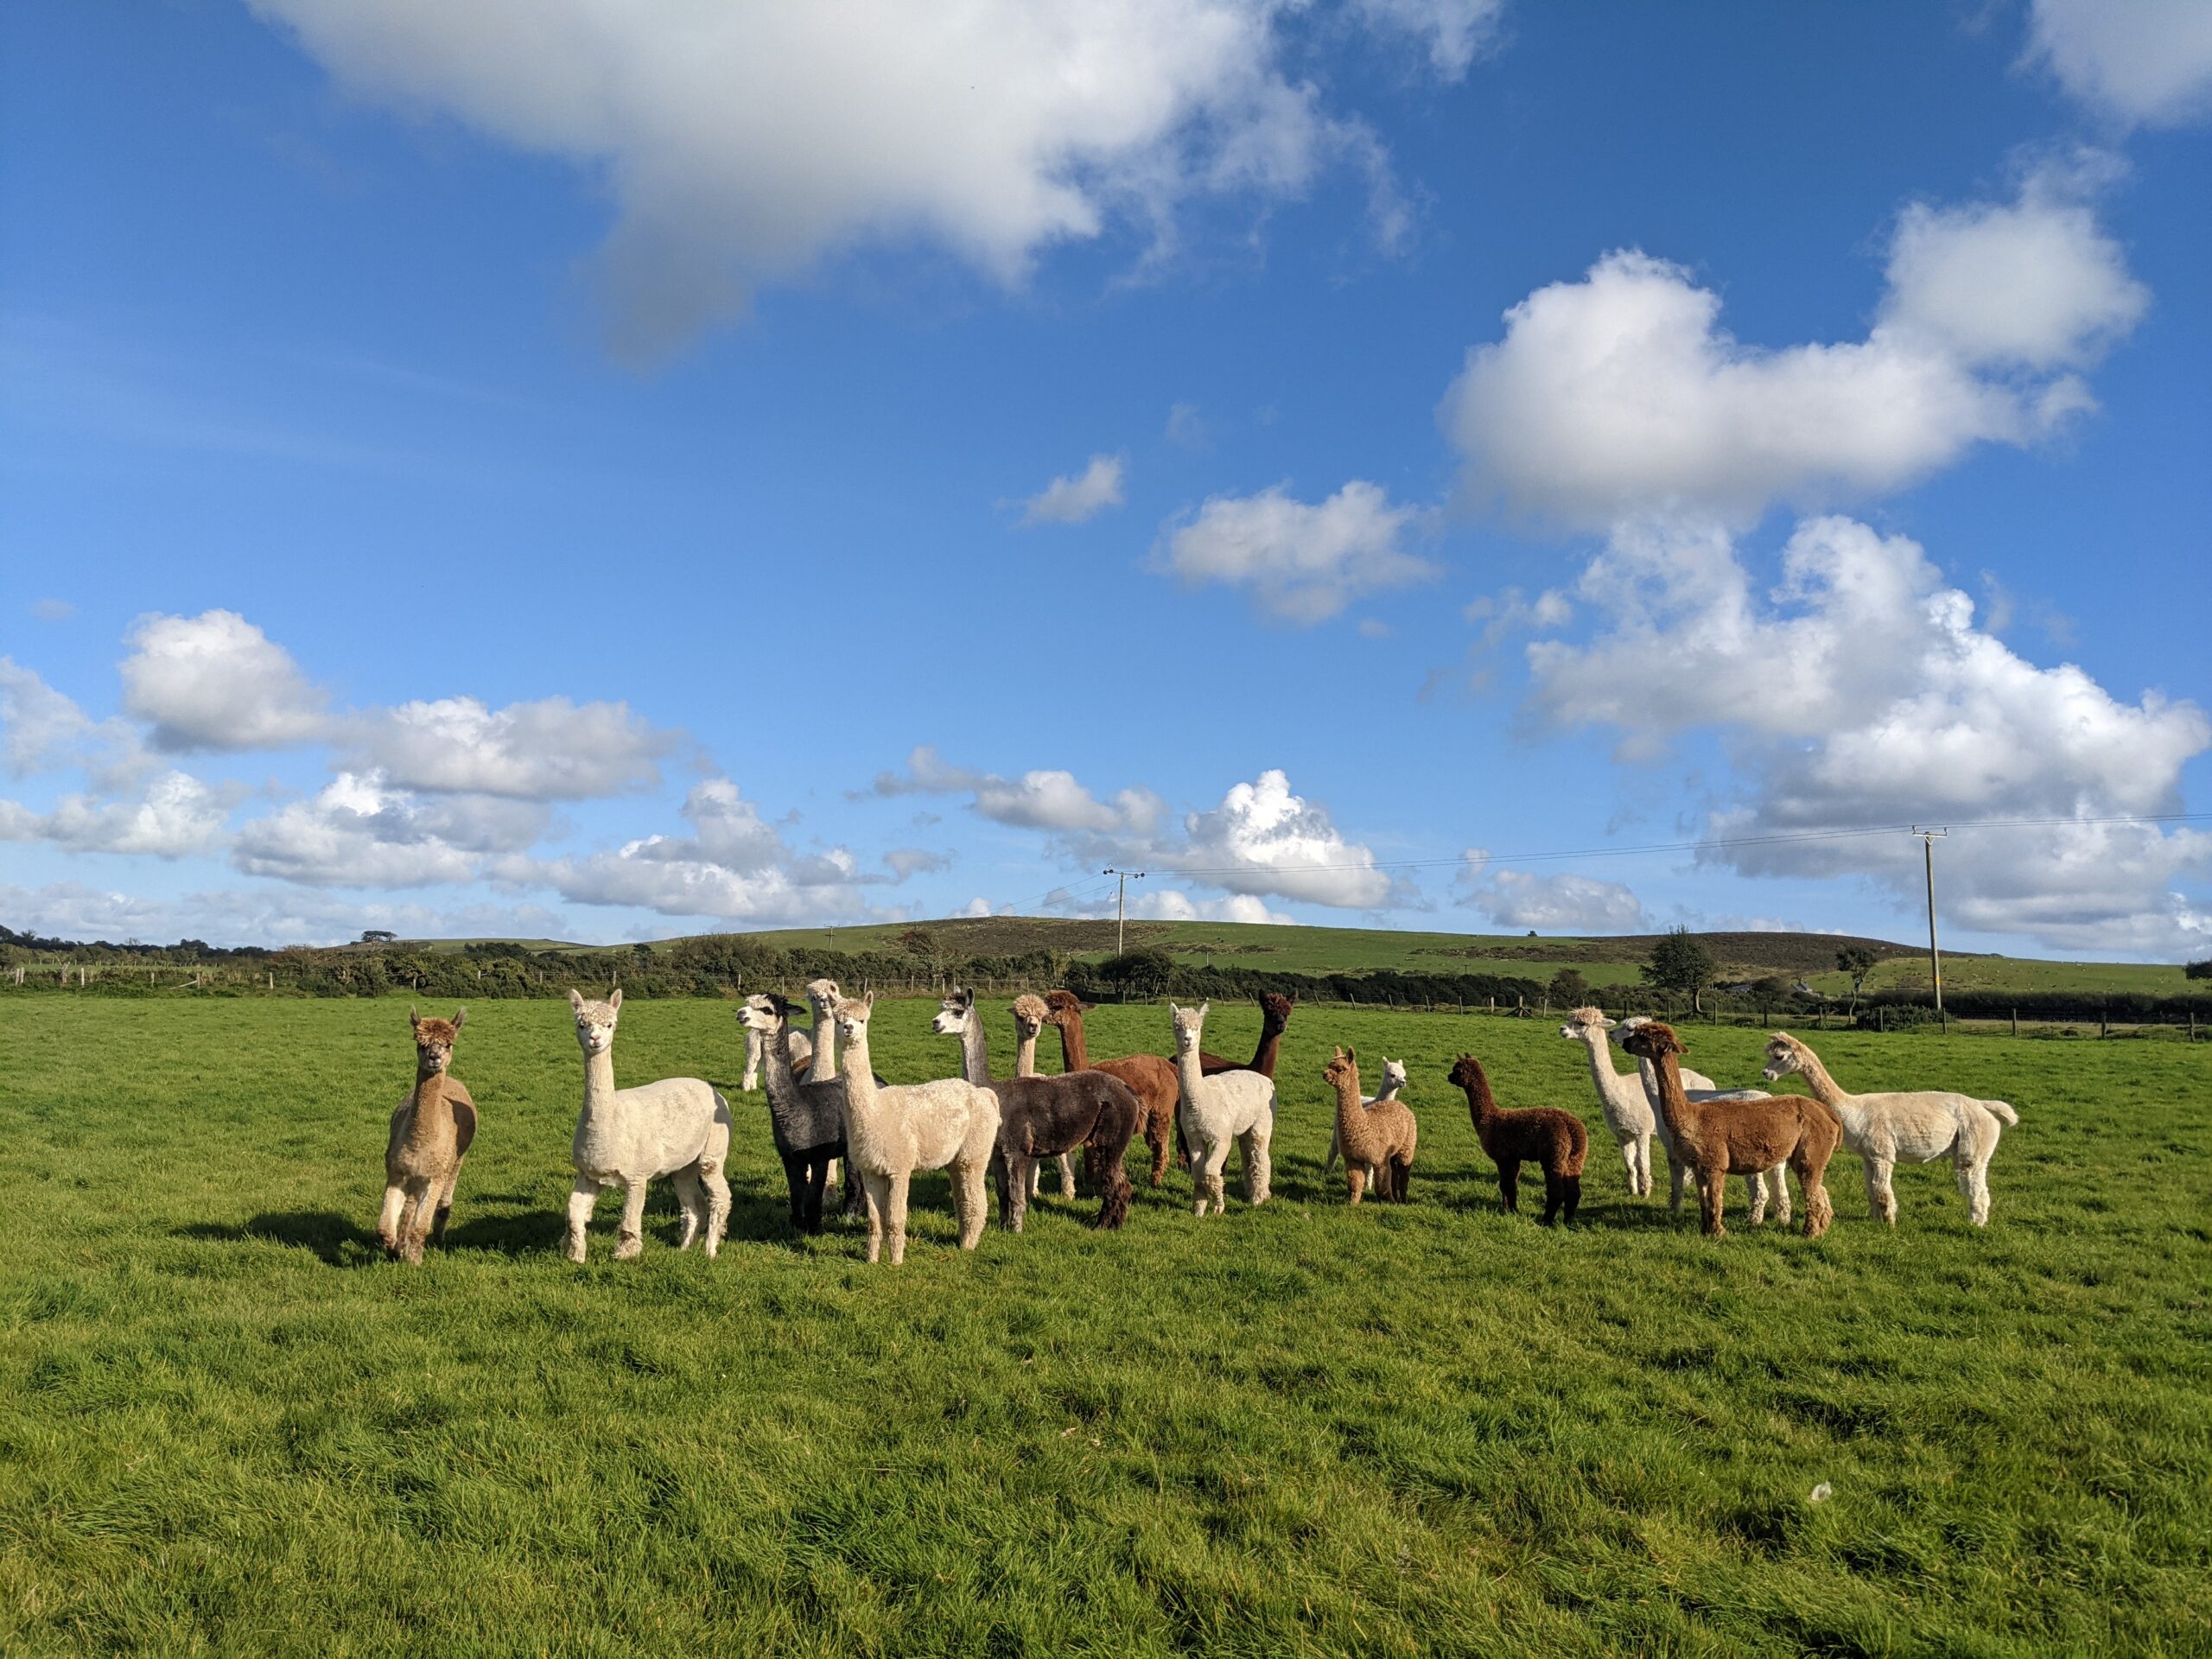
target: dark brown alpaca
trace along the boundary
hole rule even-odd
[[[465,1020],[465,1010],[457,1011],[454,1020],[423,1019],[410,1009],[417,1061],[416,1087],[391,1115],[386,1155],[387,1185],[379,1217],[378,1239],[387,1255],[416,1265],[422,1262],[426,1242],[442,1246],[460,1169],[477,1128],[477,1113],[468,1091],[448,1071],[457,1033]]]
[[[1722,1217],[1727,1176],[1732,1173],[1754,1174],[1785,1161],[1796,1171],[1806,1200],[1803,1234],[1818,1237],[1830,1226],[1834,1211],[1823,1184],[1825,1168],[1841,1140],[1841,1125],[1819,1101],[1791,1095],[1722,1102],[1690,1102],[1682,1089],[1678,1057],[1687,1051],[1670,1027],[1655,1022],[1637,1027],[1622,1043],[1627,1052],[1652,1061],[1660,1084],[1660,1108],[1677,1152],[1697,1173],[1703,1233],[1714,1238],[1726,1236]]]
[[[1246,1064],[1202,1052],[1199,1058],[1202,1075],[1211,1075],[1230,1070],[1251,1070],[1274,1079],[1282,1036],[1294,1007],[1294,999],[1279,993],[1264,993],[1257,998],[1263,1014],[1262,1033],[1252,1060]]]
[[[1376,1170],[1376,1192],[1378,1198],[1408,1202],[1409,1178],[1419,1129],[1410,1108],[1399,1099],[1379,1100],[1370,1108],[1362,1096],[1355,1050],[1338,1048],[1324,1069],[1324,1078],[1335,1092],[1337,1135],[1346,1160],[1350,1204],[1360,1205],[1370,1166]]]
[[[1088,1059],[1083,1017],[1094,1007],[1064,988],[1046,993],[1047,1021],[1059,1029],[1065,1072],[1096,1070],[1122,1080],[1137,1097],[1146,1115],[1138,1129],[1152,1153],[1151,1180],[1155,1185],[1164,1180],[1175,1131],[1179,1090],[1174,1063],[1160,1056],[1142,1054],[1094,1062]]]
[[[1498,1108],[1482,1067],[1471,1055],[1461,1054],[1449,1074],[1449,1082],[1465,1090],[1474,1129],[1484,1150],[1496,1164],[1503,1207],[1509,1212],[1516,1211],[1520,1164],[1537,1161],[1544,1171],[1547,1205],[1541,1221],[1548,1226],[1561,1215],[1571,1224],[1579,1208],[1580,1181],[1589,1145],[1586,1128],[1576,1115],[1559,1109],[1540,1108],[1508,1110]]]

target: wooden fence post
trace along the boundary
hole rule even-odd
[[[2018,1034],[2018,1021],[2017,1007],[2011,1009],[2011,1035],[2017,1038]]]

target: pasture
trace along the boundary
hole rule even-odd
[[[1109,1236],[1048,1195],[1020,1238],[990,1229],[975,1255],[955,1253],[945,1178],[918,1179],[907,1265],[868,1269],[850,1225],[792,1240],[760,1096],[734,1094],[742,1048],[730,1002],[630,1002],[614,1052],[619,1081],[703,1074],[733,1096],[732,1239],[716,1262],[673,1251],[674,1204],[656,1187],[643,1260],[612,1261],[614,1200],[603,1199],[585,1268],[558,1255],[582,1065],[562,1001],[474,1004],[454,1065],[484,1113],[444,1252],[415,1271],[384,1262],[372,1243],[385,1121],[413,1074],[404,1001],[105,999],[11,998],[0,1125],[0,1649],[11,1653],[1394,1654],[2203,1652],[2212,1552],[2212,1048],[1825,1033],[1815,1041],[1847,1088],[1939,1084],[2012,1101],[2022,1116],[1993,1165],[1993,1224],[1971,1230],[1946,1166],[1899,1171],[1896,1231],[1870,1224],[1855,1158],[1831,1168],[1839,1224],[1821,1242],[1743,1225],[1738,1184],[1725,1241],[1626,1193],[1579,1050],[1546,1022],[1301,1007],[1284,1044],[1273,1201],[1199,1223],[1180,1170]],[[1592,1128],[1582,1225],[1556,1233],[1506,1215],[1445,1070],[1463,1046],[1485,1060],[1503,1106],[1566,1105]],[[1342,1179],[1319,1178],[1331,1123],[1320,1071],[1332,1040],[1357,1043],[1370,1090],[1383,1054],[1406,1058],[1422,1134],[1409,1205],[1346,1208]],[[917,1001],[878,1008],[875,1058],[894,1081],[950,1074],[957,1057]],[[1761,1033],[1688,1027],[1689,1064],[1726,1082],[1753,1079]],[[1165,1007],[1094,1013],[1092,1054],[1166,1050]],[[1256,1011],[1217,1005],[1207,1046],[1249,1052]],[[1011,1065],[1012,1028],[994,1005],[993,1057]]]

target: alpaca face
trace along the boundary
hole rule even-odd
[[[809,982],[805,988],[805,992],[810,1002],[819,1008],[834,1008],[842,999],[842,992],[836,981],[827,978],[819,978]]]
[[[1094,1005],[1084,1002],[1072,993],[1064,990],[1051,991],[1045,999],[1047,1010],[1046,1020],[1052,1025],[1065,1027],[1092,1010]]]
[[[1599,1009],[1592,1007],[1573,1010],[1560,1028],[1560,1034],[1563,1038],[1581,1040],[1588,1031],[1607,1032],[1613,1030],[1618,1024]]]
[[[1025,1040],[1036,1038],[1050,1019],[1050,1013],[1043,999],[1027,995],[1015,1000],[1011,1007],[1019,1035]]]
[[[841,999],[834,1008],[833,1020],[838,1037],[842,1044],[865,1043],[872,1006],[872,993],[867,1000]]]
[[[1448,1075],[1448,1081],[1453,1087],[1470,1088],[1482,1080],[1482,1075],[1477,1064],[1471,1056],[1462,1055],[1455,1062]]]
[[[972,1006],[963,993],[956,992],[942,1000],[940,1012],[932,1020],[932,1031],[940,1035],[965,1035],[972,1013]]]
[[[1385,1058],[1383,1065],[1383,1083],[1385,1090],[1402,1088],[1407,1082],[1408,1074],[1405,1064],[1401,1060]]]
[[[1777,1081],[1802,1069],[1802,1058],[1794,1040],[1785,1036],[1779,1036],[1770,1041],[1767,1049],[1767,1064],[1764,1066],[1762,1074],[1767,1081]]]
[[[442,1073],[448,1069],[458,1030],[465,1020],[465,1010],[459,1011],[453,1020],[419,1018],[410,1009],[410,1017],[418,1057],[418,1071],[423,1074]]]
[[[755,995],[747,997],[736,1015],[740,1023],[751,1030],[766,1034],[773,1033],[778,1022],[778,1016],[773,1004],[766,995]]]
[[[1687,1052],[1670,1027],[1653,1021],[1640,1020],[1620,1039],[1622,1046],[1630,1053],[1656,1062],[1665,1054],[1680,1055]]]
[[[1263,1026],[1279,1031],[1286,1027],[1294,1005],[1293,999],[1284,994],[1267,993],[1260,998],[1263,1014]]]
[[[572,989],[571,999],[577,1039],[587,1057],[606,1052],[612,1046],[620,1004],[620,994],[618,989],[606,1001],[588,1001]]]
[[[1332,1089],[1338,1088],[1348,1080],[1357,1088],[1357,1066],[1354,1054],[1338,1047],[1332,1058],[1323,1068],[1324,1081]]]
[[[1199,1048],[1204,1021],[1210,1008],[1210,1001],[1193,1009],[1170,1004],[1174,1036],[1179,1052],[1196,1052]]]

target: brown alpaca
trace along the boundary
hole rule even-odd
[[[1586,1128],[1576,1115],[1559,1109],[1540,1108],[1508,1110],[1497,1107],[1482,1066],[1471,1055],[1461,1054],[1449,1074],[1449,1082],[1465,1090],[1474,1129],[1484,1149],[1496,1165],[1503,1208],[1509,1212],[1516,1211],[1520,1164],[1531,1161],[1541,1164],[1545,1176],[1546,1207],[1541,1221],[1548,1226],[1561,1216],[1571,1224],[1579,1208],[1580,1181],[1589,1145]]]
[[[1833,1209],[1823,1184],[1825,1168],[1842,1139],[1837,1118],[1818,1101],[1793,1094],[1724,1102],[1690,1102],[1682,1088],[1677,1057],[1687,1052],[1670,1027],[1655,1022],[1637,1027],[1622,1043],[1628,1052],[1652,1061],[1660,1084],[1660,1109],[1675,1147],[1696,1172],[1703,1233],[1724,1237],[1723,1211],[1728,1174],[1755,1173],[1787,1161],[1797,1174],[1805,1200],[1804,1236],[1820,1237],[1833,1221]]]
[[[1175,1129],[1179,1090],[1174,1063],[1160,1056],[1142,1054],[1094,1062],[1088,1059],[1083,1017],[1094,1007],[1064,988],[1046,995],[1046,1021],[1059,1029],[1065,1072],[1094,1069],[1120,1079],[1136,1095],[1146,1114],[1139,1131],[1152,1153],[1151,1181],[1156,1185],[1164,1180]]]
[[[1408,1200],[1408,1186],[1418,1133],[1417,1123],[1409,1107],[1395,1097],[1368,1106],[1361,1095],[1356,1051],[1338,1047],[1322,1075],[1337,1094],[1336,1128],[1347,1165],[1350,1203],[1356,1206],[1361,1202],[1370,1166],[1376,1168],[1376,1197],[1402,1203]]]
[[[1256,998],[1262,1010],[1262,1029],[1254,1056],[1248,1065],[1202,1052],[1199,1058],[1202,1075],[1212,1075],[1229,1070],[1251,1070],[1274,1079],[1282,1037],[1294,1006],[1294,999],[1279,993],[1265,993]]]
[[[417,1058],[416,1087],[391,1116],[386,1156],[387,1185],[379,1219],[378,1238],[387,1255],[416,1265],[423,1260],[426,1241],[442,1245],[460,1168],[477,1128],[477,1113],[467,1090],[448,1071],[455,1038],[465,1020],[465,1009],[457,1011],[453,1020],[423,1019],[410,1008]]]

